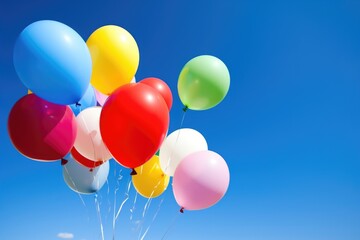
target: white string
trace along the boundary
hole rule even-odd
[[[171,228],[173,228],[175,226],[176,222],[176,219],[177,221],[179,215],[181,214],[177,213],[176,213],[175,217],[174,217],[169,226],[162,237],[161,240],[165,240],[168,233],[170,232]]]
[[[147,201],[144,207],[142,215],[141,226],[138,239],[140,239],[140,236],[142,232],[143,226],[143,224],[145,220],[144,219],[147,212],[150,207],[153,197],[155,191],[161,182],[162,180],[161,178],[155,186],[150,195],[150,196]],[[147,230],[146,231],[147,233]],[[145,234],[146,236],[146,233]]]
[[[167,164],[165,168],[165,171],[163,172],[166,172],[170,165],[173,155],[174,151],[178,141],[180,134],[184,121],[186,113],[186,111],[183,111],[183,114],[179,129],[174,145],[171,149],[171,152],[168,158]]]
[[[131,212],[130,217],[130,222],[132,220],[135,209],[135,205],[137,200],[138,193],[137,190],[134,198],[133,206],[130,210],[130,214]]]
[[[100,227],[102,240],[104,240],[104,233],[102,221],[100,208],[98,198],[97,192],[95,195],[95,203],[98,216],[100,224]]]
[[[66,172],[67,172],[67,176],[68,175],[71,182],[75,189],[75,190],[79,197],[82,203],[85,208],[87,207],[77,187],[70,174],[66,166],[66,164],[62,167],[64,167]]]
[[[150,228],[154,222],[157,216],[159,211],[160,211],[161,206],[164,200],[164,198],[162,198],[158,206],[158,208],[156,212],[153,217],[151,222],[142,236],[140,240],[143,240],[147,234]]]
[[[127,191],[125,194],[125,198],[123,202],[121,204],[118,210],[116,215],[115,220],[116,221],[121,211],[123,206],[125,203],[129,198],[129,192],[131,185],[131,180],[129,180]]]
[[[117,178],[116,182],[116,186],[114,190],[114,197],[113,214],[113,223],[112,221],[113,229],[113,240],[115,240],[115,236],[116,220],[115,218],[116,214],[116,198],[117,192],[119,188],[119,184],[120,180],[124,177],[121,175],[122,169],[120,169],[119,176]],[[116,167],[114,170],[114,175],[116,178]]]

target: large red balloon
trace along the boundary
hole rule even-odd
[[[164,99],[168,107],[169,112],[172,106],[173,99],[171,91],[168,85],[162,80],[158,78],[150,77],[151,78],[146,78],[140,81],[139,83],[142,83],[150,86],[157,90],[162,96]]]
[[[111,94],[103,107],[100,118],[100,131],[104,142],[116,161],[122,165],[129,168],[134,168],[140,166],[150,159],[156,152],[159,148],[165,137],[168,130],[169,122],[169,114],[167,106],[164,100],[158,92],[153,88],[145,84],[136,83],[123,85]]]
[[[77,131],[77,127],[74,115],[70,107],[64,105],[60,105],[48,102],[40,98],[34,94],[30,94],[21,98],[12,108],[8,120],[8,133],[13,144],[18,151],[27,157],[37,160],[44,161],[59,160],[69,153],[75,141]]]
[[[74,159],[76,161],[82,165],[88,168],[92,169],[97,167],[104,163],[103,161],[94,161],[85,157],[78,152],[75,147],[73,147],[70,152]]]

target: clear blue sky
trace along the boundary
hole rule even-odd
[[[221,104],[207,111],[188,111],[183,126],[195,129],[202,133],[208,142],[209,148],[223,156],[230,168],[231,180],[227,195],[216,205],[203,211],[188,211],[180,215],[170,185],[164,195],[152,201],[144,219],[142,215],[146,200],[138,196],[135,203],[135,190],[131,188],[129,197],[116,224],[116,239],[138,239],[140,233],[136,221],[143,220],[143,233],[159,208],[158,214],[144,239],[235,239],[260,240],[360,240],[360,22],[360,2],[355,0],[308,0],[288,1],[284,0],[196,1],[75,1],[71,0],[53,1],[38,0],[34,1],[14,0],[0,2],[0,161],[1,165],[0,184],[1,191],[0,204],[0,239],[17,240],[45,240],[58,239],[57,233],[72,233],[75,239],[92,240],[101,239],[99,219],[97,215],[93,196],[84,196],[85,207],[77,194],[71,191],[63,181],[60,163],[42,163],[29,160],[21,156],[10,143],[6,128],[8,114],[13,104],[27,92],[16,75],[12,63],[12,53],[15,40],[22,29],[36,20],[49,19],[60,21],[70,26],[85,39],[96,29],[107,24],[119,25],[131,32],[139,45],[141,61],[136,76],[138,80],[150,76],[160,77],[170,85],[175,100],[171,113],[170,133],[180,126],[182,112],[176,86],[178,76],[183,65],[193,57],[203,54],[215,55],[225,62],[231,74],[231,86],[228,94]],[[115,181],[114,171],[123,169],[112,162],[109,183],[98,193],[105,239],[112,239],[112,209]],[[124,170],[117,194],[117,206],[123,201],[128,181],[128,170]],[[133,219],[129,211],[135,206]]]

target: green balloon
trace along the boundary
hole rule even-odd
[[[219,59],[213,56],[207,55],[203,55],[194,58],[187,62],[181,71],[178,81],[178,91],[181,102],[185,105],[185,110],[188,108],[194,110],[204,110],[212,108],[221,102],[228,92],[230,84],[230,74],[225,64]]]

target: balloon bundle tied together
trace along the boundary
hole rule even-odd
[[[23,155],[33,160],[48,162],[62,160],[64,180],[71,189],[79,193],[88,194],[97,192],[105,183],[109,173],[109,160],[113,159],[122,166],[132,170],[132,182],[138,193],[147,198],[157,197],[165,191],[172,176],[174,197],[183,211],[203,209],[212,206],[224,196],[229,184],[229,170],[225,161],[219,154],[209,150],[205,139],[198,131],[188,128],[178,129],[167,136],[173,99],[169,86],[161,79],[152,77],[136,82],[135,77],[139,63],[139,51],[136,41],[128,31],[118,26],[112,25],[103,26],[93,32],[85,42],[78,33],[66,25],[57,21],[45,20],[32,23],[23,30],[16,41],[13,58],[16,73],[29,93],[16,102],[8,117],[8,133],[15,148]],[[182,68],[178,81],[178,93],[185,110],[204,110],[212,108],[221,102],[227,94],[230,84],[230,77],[227,67],[220,59],[209,55],[202,55],[192,59]],[[159,155],[154,154],[159,151]]]

